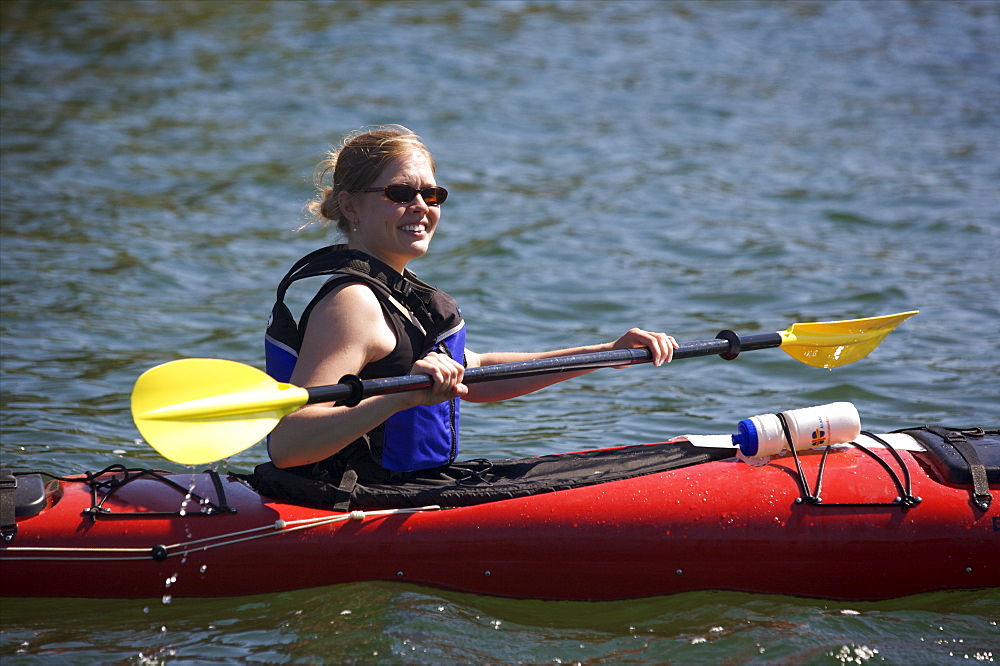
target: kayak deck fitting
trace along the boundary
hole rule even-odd
[[[884,599],[933,590],[1000,587],[1000,509],[991,499],[1000,487],[1000,433],[996,430],[945,430],[941,435],[930,430],[858,438],[856,444],[781,455],[762,466],[748,465],[725,448],[690,464],[629,477],[464,506],[365,507],[345,512],[287,504],[260,495],[239,478],[208,472],[178,474],[111,467],[97,474],[45,479],[39,473],[16,475],[16,490],[0,481],[0,500],[21,515],[2,520],[5,538],[0,545],[1,595],[9,596],[88,597],[232,596],[274,592],[352,582],[392,580],[496,596],[573,600],[610,600],[714,589],[853,600]],[[652,457],[691,445],[684,441],[618,448]]]

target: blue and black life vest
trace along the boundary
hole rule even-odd
[[[280,282],[265,334],[266,371],[277,381],[286,382],[291,378],[311,311],[319,301],[337,287],[349,283],[361,283],[370,287],[376,296],[397,339],[397,347],[385,358],[369,364],[359,372],[360,379],[371,379],[408,374],[415,362],[433,350],[465,363],[465,325],[458,306],[450,296],[419,280],[409,271],[400,274],[376,258],[343,245],[333,245],[315,251],[297,261]],[[364,437],[348,446],[342,453],[356,456],[358,446],[365,446],[380,466],[394,472],[409,472],[449,464],[455,460],[459,451],[459,398],[436,405],[420,406],[398,412]],[[324,275],[331,276],[303,312],[298,324],[284,301],[285,292],[297,280]],[[393,299],[408,309],[416,323],[393,304]]]

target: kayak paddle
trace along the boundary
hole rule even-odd
[[[132,392],[131,409],[137,428],[149,444],[169,461],[190,465],[205,464],[235,455],[262,440],[284,416],[307,404],[333,402],[354,405],[366,397],[427,388],[433,382],[424,374],[363,381],[353,376],[344,377],[339,384],[307,388],[279,382],[254,367],[222,359],[184,359],[161,364],[141,374]],[[723,330],[716,339],[682,343],[674,352],[674,359],[719,355],[732,361],[740,352],[779,347],[800,362],[816,367],[831,368],[848,364],[867,356],[899,324],[917,312],[913,311],[886,316],[831,322],[797,323],[782,332],[742,336]],[[465,384],[651,362],[651,352],[643,347],[507,363],[467,369],[463,380]]]

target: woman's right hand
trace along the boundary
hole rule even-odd
[[[468,388],[463,382],[465,367],[447,355],[436,352],[430,352],[427,356],[417,361],[412,368],[411,374],[421,374],[429,376],[433,382],[433,386],[425,390],[413,392],[416,401],[413,406],[438,404],[468,394]]]

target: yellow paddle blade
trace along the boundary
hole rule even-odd
[[[131,403],[132,415],[138,430],[150,445],[168,460],[187,465],[207,464],[236,454],[259,442],[275,427],[281,418],[306,403],[309,396],[305,389],[278,382],[256,368],[232,361],[216,359],[184,359],[163,364],[148,370],[139,377],[133,390]]]
[[[779,332],[782,337],[781,349],[800,362],[816,367],[825,368],[839,367],[864,358],[880,344],[882,340],[901,323],[919,311],[912,311],[890,315],[850,320],[793,324],[788,330]]]

